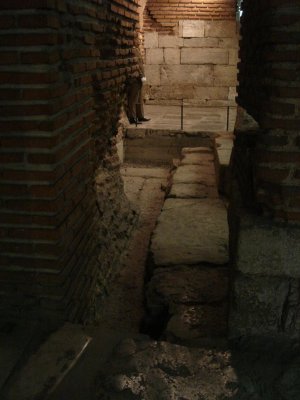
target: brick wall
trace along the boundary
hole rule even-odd
[[[257,137],[254,175],[256,186],[256,198],[265,214],[288,221],[300,221],[300,138],[299,134],[300,120],[300,84],[299,80],[300,46],[299,42],[300,28],[299,1],[285,1],[271,0],[263,2],[258,0],[244,0],[242,4],[243,12],[241,33],[242,37],[240,54],[238,103],[248,111],[257,121],[261,129],[261,134]]]
[[[124,83],[128,75],[134,73],[136,66],[131,54],[133,39],[132,25],[138,18],[136,0],[123,0],[104,2],[100,0],[79,1],[57,0],[12,0],[0,3],[0,95],[1,99],[0,128],[0,196],[0,313],[4,315],[25,316],[81,320],[95,301],[96,289],[101,286],[102,260],[98,258],[101,241],[120,210],[120,202],[115,201],[111,189],[104,191],[107,180],[102,181],[97,197],[94,188],[95,169],[98,176],[116,168],[111,139],[117,133],[120,109],[124,99]],[[105,220],[103,213],[109,203],[110,221]],[[124,210],[124,219],[128,217],[129,210]],[[120,190],[121,181],[115,189]]]
[[[215,20],[231,20],[235,18],[236,10],[236,0],[205,0],[201,1],[187,0],[148,0],[144,13],[145,18],[144,25],[144,30],[152,30],[153,28],[164,31],[170,31],[175,28],[179,20],[198,19]]]

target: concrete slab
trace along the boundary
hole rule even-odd
[[[160,266],[187,264],[197,264],[203,262],[207,262],[217,264],[224,264],[228,262],[228,234],[227,213],[225,208],[223,202],[217,199],[183,199],[167,199],[165,203],[161,214],[158,219],[157,225],[152,238],[151,247],[155,265]]]

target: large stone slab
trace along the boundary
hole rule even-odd
[[[185,304],[203,303],[208,304],[223,301],[226,299],[228,292],[228,270],[223,267],[212,268],[208,266],[182,266],[166,268],[156,268],[152,277],[146,288],[146,293],[147,307],[152,315],[161,314],[167,305],[169,314],[176,313],[178,306]]]
[[[181,64],[196,64],[200,65],[207,64],[228,64],[229,58],[229,53],[226,49],[216,48],[202,49],[204,48],[181,48]]]
[[[182,46],[183,44],[183,39],[177,36],[173,35],[171,35],[159,34],[158,40],[159,44],[159,47],[163,48],[178,47]]]
[[[212,186],[216,184],[215,177],[215,171],[213,165],[200,166],[196,165],[183,165],[178,167],[173,177],[173,183],[200,183]]]
[[[149,32],[150,31],[145,31],[144,34],[144,48],[157,48],[158,46],[158,33],[153,31]]]
[[[163,64],[164,60],[163,49],[157,48],[153,48],[149,49],[146,49],[146,64],[150,65],[152,64],[156,65]]]
[[[161,82],[160,77],[160,65],[145,65],[144,70],[145,68],[145,75],[147,80],[147,84],[152,85],[160,85]]]
[[[212,161],[213,163],[214,158],[213,154],[203,153],[199,153],[195,152],[196,153],[191,153],[185,154],[182,160],[181,161],[181,165],[211,165]]]
[[[218,198],[218,193],[217,189],[213,186],[203,184],[199,183],[179,183],[177,184],[173,184],[169,193],[168,197],[173,198],[189,199],[194,198]]]
[[[161,66],[161,84],[171,84],[175,83],[186,84],[190,83],[195,84],[200,84],[203,86],[213,86],[213,71],[211,66],[207,65],[176,65],[170,66],[164,65],[166,66]]]
[[[205,26],[204,28],[206,37],[215,37],[220,38],[224,37],[233,38],[237,36],[237,23],[234,21],[223,20],[225,21],[205,21]]]
[[[237,84],[237,68],[236,66],[216,65],[215,64],[213,73],[214,77],[214,85],[219,86],[236,86]]]
[[[183,46],[189,48],[194,47],[198,48],[209,47],[219,47],[219,39],[217,38],[212,38],[202,37],[198,38],[192,38],[184,39]]]
[[[204,21],[202,20],[183,20],[179,21],[179,28],[180,36],[184,37],[185,38],[195,38],[204,37]]]
[[[164,60],[165,64],[176,65],[176,64],[180,64],[180,49],[172,48],[164,48]]]
[[[227,213],[225,208],[223,202],[217,199],[188,199],[184,200],[180,199],[167,199],[164,205],[163,210],[158,219],[157,225],[152,238],[151,248],[156,266],[161,266],[187,264],[197,264],[203,262],[207,262],[217,264],[224,264],[228,262],[228,236]]]

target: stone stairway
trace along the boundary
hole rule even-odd
[[[182,158],[173,175],[170,191],[164,204],[151,240],[151,252],[146,287],[146,303],[147,313],[143,330],[151,334],[155,337],[178,343],[197,344],[213,339],[226,337],[227,329],[228,287],[228,234],[227,213],[224,201],[217,196],[214,156],[211,149],[203,147],[182,149]]]

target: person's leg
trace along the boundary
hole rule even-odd
[[[139,121],[148,121],[151,119],[149,118],[145,118],[144,113],[143,95],[143,86],[141,86],[137,103],[136,108],[136,114]]]
[[[137,102],[138,102],[140,91],[140,87],[139,83],[137,79],[133,79],[130,83],[129,85],[128,92],[128,118],[131,122],[131,120],[136,120],[137,116],[136,107]]]

